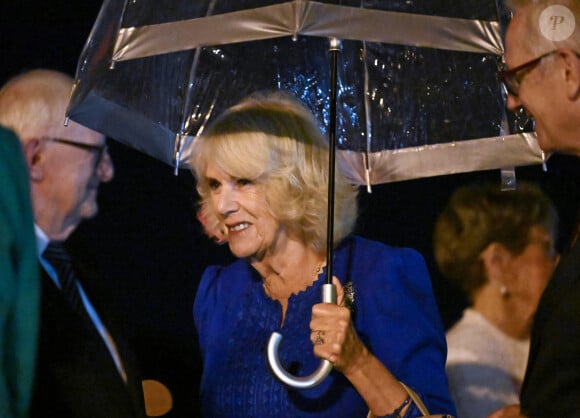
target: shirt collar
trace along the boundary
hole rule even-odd
[[[40,257],[48,245],[50,240],[44,231],[35,223],[34,225],[36,238],[37,240],[37,255]]]

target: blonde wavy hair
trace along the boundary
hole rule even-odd
[[[222,228],[220,214],[215,212],[209,203],[209,186],[205,173],[210,162],[232,177],[249,179],[264,186],[266,199],[271,215],[317,252],[326,249],[328,168],[329,147],[314,117],[296,98],[285,92],[269,92],[252,95],[229,109],[219,116],[193,144],[190,162],[206,217],[206,224],[213,228]],[[357,215],[357,188],[350,184],[337,164],[335,181],[334,214],[334,246],[353,230]]]

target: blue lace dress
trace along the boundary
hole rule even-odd
[[[313,354],[309,325],[312,305],[320,302],[324,273],[306,290],[290,298],[284,324],[281,329],[281,306],[265,294],[260,276],[245,260],[239,260],[226,267],[210,266],[203,275],[194,305],[194,317],[204,360],[204,368],[201,386],[202,409],[204,417],[286,417],[290,418],[309,417],[366,417],[368,406],[343,375],[335,369],[319,386],[304,390],[290,388],[278,381],[269,369],[266,353],[267,344],[272,332],[279,331],[283,336],[278,355],[286,370],[297,376],[310,375],[321,362]],[[432,413],[455,413],[450,399],[444,368],[446,352],[444,333],[433,295],[430,280],[422,258],[415,250],[394,248],[380,243],[352,236],[346,239],[334,252],[334,274],[344,283],[352,282],[354,293],[353,317],[359,337],[395,376],[417,391]],[[408,410],[407,417],[420,416],[419,411],[413,406]]]

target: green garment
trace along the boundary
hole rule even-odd
[[[27,416],[33,383],[39,318],[40,281],[29,186],[29,177],[20,142],[13,132],[0,127],[0,418],[23,418]]]

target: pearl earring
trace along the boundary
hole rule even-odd
[[[500,290],[500,293],[503,298],[506,299],[509,297],[509,292],[506,286],[507,285],[502,284],[499,290]]]

